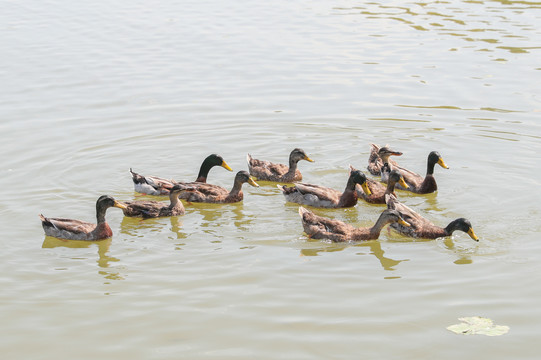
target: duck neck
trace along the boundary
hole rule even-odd
[[[198,182],[206,183],[207,178],[210,170],[213,166],[208,162],[205,160],[202,164],[199,171],[197,178],[195,181]]]
[[[294,174],[297,168],[297,165],[298,161],[297,161],[291,157],[289,159],[289,168],[288,173],[292,173]]]
[[[394,191],[395,189],[396,181],[395,181],[390,178],[388,180],[387,187],[385,193],[385,195],[390,194],[396,195]]]
[[[441,229],[442,235],[440,236],[448,236],[452,235],[455,230],[457,230],[457,220],[453,220],[455,221],[450,222],[446,227]]]
[[[172,209],[178,207],[183,207],[182,203],[179,199],[178,193],[173,194],[170,194],[170,203],[169,208]]]
[[[104,223],[106,222],[105,217],[105,215],[107,208],[102,206],[98,206],[96,207],[96,211],[97,223],[99,224]]]
[[[388,163],[390,155],[391,154],[385,154],[382,156],[380,156],[381,159],[384,164]]]
[[[376,222],[370,229],[370,234],[371,238],[376,239],[378,238],[380,234],[382,229],[388,222],[383,216],[380,216]]]
[[[348,181],[339,201],[339,205],[342,207],[347,207],[354,206],[357,202],[357,198],[355,189],[356,183],[355,183],[350,179],[348,179]]]
[[[243,184],[242,182],[235,180],[235,181],[231,190],[229,194],[229,196],[235,195],[240,193],[242,192],[242,188]]]
[[[434,169],[436,162],[433,161],[429,158],[427,162],[427,170],[426,174],[429,175],[433,175],[434,171]]]

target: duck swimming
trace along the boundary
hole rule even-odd
[[[39,217],[42,221],[42,225],[46,235],[62,239],[73,240],[79,240],[92,241],[110,238],[113,234],[111,229],[105,219],[106,210],[111,207],[125,208],[125,206],[117,201],[112,197],[107,195],[103,195],[96,201],[96,212],[97,224],[79,220],[63,218],[50,218],[40,214]]]
[[[411,225],[409,227],[405,227],[399,224],[392,224],[391,227],[400,233],[407,236],[417,238],[435,239],[441,237],[451,236],[453,232],[459,230],[467,233],[474,241],[479,241],[479,239],[475,233],[469,220],[463,218],[459,218],[451,222],[445,227],[439,227],[420,215],[410,208],[398,201],[394,195],[387,195],[386,198],[387,208],[398,211],[404,220]]]
[[[358,192],[359,197],[369,203],[376,204],[385,204],[385,196],[388,194],[392,194],[396,196],[395,190],[395,186],[399,184],[404,188],[407,189],[408,185],[404,182],[404,178],[398,170],[392,170],[389,175],[388,183],[385,185],[379,182],[367,178],[367,186],[372,194],[368,195],[363,192]]]
[[[135,173],[130,167],[130,173],[131,173],[135,191],[150,195],[165,195],[169,194],[171,188],[177,183],[175,180],[151,175],[150,176],[146,176]],[[207,156],[201,165],[198,175],[195,182],[202,183],[206,183],[209,171],[215,166],[220,166],[232,172],[232,170],[222,157],[216,154],[212,154]],[[186,185],[191,183],[182,183]]]
[[[392,165],[396,165],[396,162],[389,157],[393,155],[396,156],[401,156],[403,152],[400,152],[393,150],[387,145],[381,148],[375,144],[371,144],[371,149],[368,161],[367,169],[369,173],[375,176],[381,175],[381,170],[384,164],[390,163]],[[382,181],[387,182],[383,178]]]
[[[301,206],[299,209],[299,214],[302,220],[304,231],[311,239],[327,239],[336,242],[371,240],[379,238],[380,232],[385,225],[398,223],[405,227],[409,226],[400,215],[397,211],[387,209],[382,212],[375,224],[371,227],[361,227],[357,228],[351,225],[338,220],[331,219],[317,215]]]
[[[274,163],[264,160],[254,159],[249,153],[247,156],[247,161],[250,174],[260,181],[268,181],[290,183],[302,180],[302,174],[297,168],[297,163],[301,160],[305,160],[310,162],[314,162],[301,148],[296,148],[290,153],[289,160],[289,165]]]
[[[235,177],[233,186],[230,191],[220,186],[202,183],[192,183],[192,190],[185,192],[186,195],[185,200],[189,202],[218,203],[230,203],[239,202],[243,200],[242,184],[247,183],[255,187],[259,187],[259,185],[252,179],[247,171],[239,171]]]
[[[185,215],[185,209],[182,203],[179,199],[179,194],[184,191],[188,191],[192,189],[180,184],[176,184],[171,189],[169,194],[170,204],[162,202],[150,200],[147,201],[143,200],[121,202],[125,207],[123,210],[124,215],[130,217],[154,218],[161,217]]]
[[[287,201],[316,207],[329,208],[342,208],[355,206],[357,203],[357,193],[355,189],[356,184],[360,185],[365,193],[370,194],[369,190],[366,183],[366,177],[361,171],[357,170],[350,166],[349,176],[344,191],[341,192],[331,188],[318,185],[302,183],[298,183],[291,187],[284,185],[276,185],[283,193]]]
[[[397,164],[384,166],[382,169],[382,181],[384,172],[389,172],[393,169],[399,170],[404,178],[404,180],[408,186],[408,188],[404,188],[399,185],[398,188],[399,188],[420,194],[426,194],[435,192],[438,188],[434,175],[434,166],[437,164],[446,169],[449,169],[438,151],[431,151],[427,158],[427,170],[425,176],[420,175]]]

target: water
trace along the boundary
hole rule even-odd
[[[5,358],[46,359],[103,357],[121,359],[384,358],[389,359],[538,358],[540,225],[539,169],[541,69],[539,64],[541,3],[484,1],[422,2],[191,2],[95,2],[84,5],[56,0],[38,3],[6,1],[1,16],[1,147],[0,208],[2,231],[2,353]],[[305,181],[343,189],[349,164],[365,170],[370,143],[387,144],[403,152],[401,164],[424,173],[427,153],[438,149],[451,169],[436,168],[439,193],[422,196],[399,192],[400,199],[441,226],[462,215],[470,220],[482,241],[475,243],[464,233],[433,241],[417,241],[384,231],[379,240],[356,244],[334,244],[310,240],[303,234],[296,205],[286,203],[276,187],[266,182],[259,189],[246,186],[244,203],[231,205],[190,205],[184,217],[147,220],[125,219],[117,208],[106,214],[114,238],[96,243],[57,240],[44,236],[37,214],[94,220],[94,201],[104,193],[124,201],[135,197],[128,169],[183,180],[194,180],[203,157],[219,152],[235,171],[246,169],[245,154],[283,163],[293,147],[302,147],[315,162],[300,162]],[[457,336],[445,330],[462,316],[483,315],[511,328],[508,334],[499,338]],[[315,212],[362,226],[372,225],[383,207],[359,203],[355,208]],[[211,170],[209,182],[231,187],[234,174],[220,168]]]

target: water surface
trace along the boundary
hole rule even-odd
[[[541,3],[502,1],[402,2],[194,2],[97,2],[82,4],[55,0],[41,3],[7,1],[0,16],[2,92],[0,103],[2,146],[0,209],[2,228],[2,350],[5,357],[42,359],[111,357],[121,359],[383,358],[389,359],[536,358],[538,351],[540,244],[539,168],[541,95],[540,39]],[[439,192],[422,196],[399,192],[400,200],[442,226],[459,216],[469,218],[482,241],[475,243],[464,233],[433,241],[416,241],[385,230],[379,240],[355,244],[335,244],[310,240],[303,233],[296,205],[287,203],[273,184],[245,188],[244,203],[229,205],[187,205],[186,216],[141,221],[125,218],[117,208],[107,211],[114,238],[94,243],[60,240],[44,236],[37,214],[94,220],[94,201],[104,193],[123,201],[136,198],[128,170],[186,180],[194,180],[203,157],[219,152],[235,171],[246,169],[245,155],[284,163],[291,149],[301,146],[316,162],[299,164],[305,181],[343,189],[349,165],[365,170],[371,142],[403,151],[400,163],[423,174],[428,152],[438,149],[451,169],[436,168]],[[456,336],[445,329],[461,316],[486,316],[512,330],[500,338]],[[383,207],[361,203],[350,209],[313,211],[360,226],[371,226]],[[219,168],[212,170],[208,181],[230,188],[234,174]]]

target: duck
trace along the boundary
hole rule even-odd
[[[185,209],[182,203],[179,199],[179,194],[184,191],[188,191],[192,189],[181,184],[175,184],[171,189],[169,194],[170,204],[162,202],[150,200],[145,200],[127,201],[121,202],[125,207],[123,210],[124,215],[128,217],[155,218],[160,217],[179,216],[185,214]]]
[[[111,207],[116,207],[122,209],[126,207],[109,195],[101,195],[96,202],[96,211],[97,223],[92,223],[80,220],[61,218],[56,218],[46,217],[42,214],[39,215],[45,233],[45,235],[67,240],[76,240],[93,241],[100,240],[112,237],[113,233],[105,218],[106,210]]]
[[[409,227],[405,227],[400,224],[391,224],[391,228],[404,235],[415,238],[435,239],[437,238],[451,236],[455,231],[459,230],[466,233],[475,241],[480,241],[474,231],[471,222],[467,219],[463,218],[459,218],[450,222],[446,227],[441,227],[436,225],[399,201],[397,199],[394,195],[390,194],[386,196],[387,208],[398,211],[404,220],[411,225]]]
[[[402,175],[399,170],[392,170],[389,175],[388,181],[386,185],[371,179],[367,179],[367,186],[372,194],[368,195],[362,191],[358,192],[358,197],[362,198],[366,202],[374,204],[385,204],[385,196],[388,194],[392,194],[396,196],[395,189],[395,185],[400,184],[403,188],[407,189],[408,185],[406,184]]]
[[[234,182],[232,189],[229,191],[221,186],[203,183],[191,184],[194,185],[192,189],[186,193],[187,195],[184,199],[189,202],[214,203],[233,203],[242,201],[243,199],[242,184],[247,183],[255,187],[259,187],[259,185],[252,179],[247,171],[241,170],[235,175]]]
[[[371,227],[360,227],[358,228],[344,222],[316,215],[302,206],[298,208],[305,234],[306,233],[310,239],[327,239],[336,242],[346,242],[378,239],[382,229],[385,225],[398,223],[406,227],[410,225],[401,217],[398,211],[386,209],[381,213],[375,224]]]
[[[305,160],[310,162],[314,162],[305,152],[305,151],[299,148],[296,148],[291,151],[289,158],[289,165],[274,163],[264,160],[255,159],[248,153],[247,158],[249,173],[259,181],[264,181],[288,183],[298,182],[302,180],[302,173],[297,169],[297,165],[300,160]]]
[[[372,143],[369,157],[367,169],[369,173],[375,176],[381,175],[381,170],[384,164],[390,163],[392,165],[396,165],[396,162],[389,157],[392,156],[400,156],[404,153],[398,151],[392,150],[387,144],[383,147],[379,147],[378,145]]]
[[[383,173],[392,171],[392,169],[397,169],[401,172],[408,187],[407,189],[398,184],[398,188],[420,194],[427,194],[435,192],[438,188],[434,175],[434,166],[437,164],[446,169],[450,169],[449,168],[438,151],[431,151],[427,158],[427,170],[425,176],[420,175],[397,164],[393,165],[387,164],[387,166],[382,169],[382,182],[383,180]]]
[[[151,175],[146,176],[135,173],[130,167],[130,173],[131,173],[135,191],[145,194],[158,196],[169,194],[171,188],[177,183],[175,180]],[[233,171],[231,168],[219,154],[211,154],[205,158],[201,165],[198,175],[195,182],[200,183],[206,183],[209,171],[215,166],[220,166],[229,171]]]
[[[276,185],[281,190],[287,201],[300,204],[324,208],[341,208],[352,207],[356,205],[358,197],[355,188],[356,184],[360,185],[365,193],[370,194],[369,190],[366,183],[366,176],[360,171],[350,166],[349,175],[344,192],[342,192],[325,186],[303,183],[298,183],[291,187],[284,185]]]

